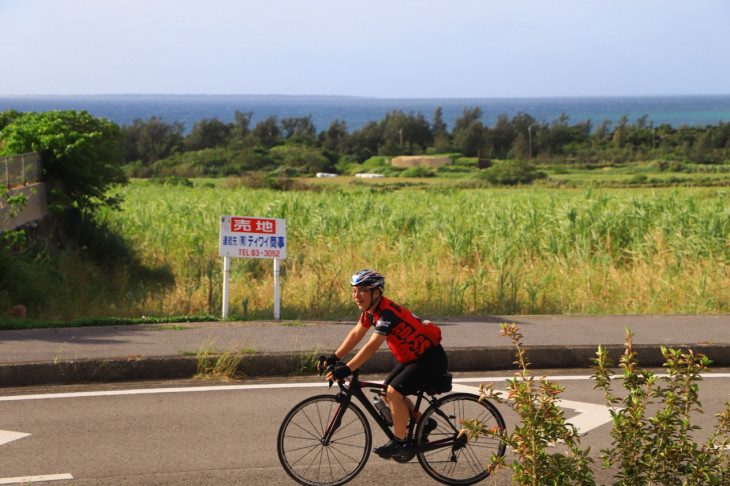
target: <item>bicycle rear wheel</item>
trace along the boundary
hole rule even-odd
[[[484,479],[490,474],[493,454],[500,458],[505,452],[505,445],[499,438],[484,436],[467,441],[466,436],[456,439],[463,427],[461,422],[466,419],[479,420],[489,429],[496,428],[505,431],[505,423],[499,411],[488,401],[479,402],[479,396],[466,393],[456,393],[447,396],[428,407],[419,420],[416,435],[421,450],[417,454],[418,460],[425,471],[434,479],[447,485],[471,485]],[[429,419],[436,420],[436,428],[430,432],[425,441],[422,436]]]
[[[285,417],[279,431],[277,441],[277,449],[280,462],[289,476],[301,484],[312,486],[335,486],[344,484],[353,478],[361,471],[368,459],[372,444],[372,434],[367,418],[355,404],[350,403],[344,413],[329,442],[325,442],[325,434],[330,427],[340,406],[334,395],[318,395],[304,400],[295,406]]]

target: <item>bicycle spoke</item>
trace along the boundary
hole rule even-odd
[[[316,486],[334,486],[343,484],[359,473],[370,455],[371,435],[367,420],[361,410],[350,403],[338,420],[338,424],[333,423],[335,415],[341,411],[341,406],[332,395],[322,395],[305,400],[293,408],[284,420],[280,429],[277,444],[280,462],[288,474],[301,484]],[[329,435],[329,442],[323,442],[325,435]],[[330,430],[335,424],[336,428]]]
[[[419,433],[429,419],[436,420],[437,426],[429,435],[422,451],[418,453],[418,459],[426,472],[439,482],[454,485],[467,485],[480,481],[490,475],[487,469],[493,454],[500,456],[504,454],[504,446],[499,439],[483,438],[468,441],[466,437],[458,437],[463,421],[476,419],[490,427],[504,428],[504,422],[498,411],[490,403],[480,403],[476,395],[457,393],[445,397],[436,402],[425,411],[419,423]]]

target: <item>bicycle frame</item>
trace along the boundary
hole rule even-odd
[[[346,383],[342,381],[337,382],[339,389],[336,400],[340,405],[328,426],[322,440],[323,445],[328,445],[333,434],[339,426],[343,415],[353,397],[357,399],[363,407],[371,416],[390,440],[396,438],[394,433],[379,412],[370,401],[363,390],[367,388],[383,396],[388,386],[379,382],[359,381],[359,370],[355,370],[351,380]],[[411,414],[407,428],[407,439],[420,451],[427,451],[450,446],[459,447],[466,443],[466,437],[463,437],[463,444],[461,439],[447,439],[436,441],[426,444],[417,444],[415,435],[418,418]],[[423,390],[416,393],[416,399],[413,411],[418,412],[423,401],[424,400],[430,404],[438,403],[438,398],[428,398]],[[437,413],[447,418],[441,410],[437,408]],[[460,432],[455,429],[455,433]]]
[[[291,478],[305,486],[343,485],[361,472],[372,451],[372,427],[375,422],[389,439],[395,439],[395,434],[367,395],[368,390],[382,397],[389,385],[359,379],[359,370],[355,370],[350,381],[340,380],[335,394],[319,394],[303,400],[293,407],[283,420],[277,438],[277,452],[282,465]],[[504,456],[505,446],[498,438],[474,444],[467,440],[468,434],[462,434],[462,421],[468,419],[482,420],[504,431],[505,424],[497,409],[487,401],[481,401],[478,396],[468,393],[447,393],[450,376],[444,375],[443,379],[412,397],[417,413],[411,414],[407,426],[408,447],[394,455],[380,456],[403,464],[417,457],[421,466],[430,477],[444,484],[470,485],[485,479],[492,472],[484,466],[490,463],[492,455]]]

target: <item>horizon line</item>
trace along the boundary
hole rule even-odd
[[[387,97],[356,95],[326,94],[278,94],[274,93],[264,94],[230,93],[226,94],[186,93],[106,93],[64,94],[0,94],[0,98],[50,98],[97,97],[123,97],[127,98],[138,97],[221,97],[284,98],[331,98],[354,99],[391,100],[504,100],[564,99],[633,98],[644,98],[651,97],[655,98],[678,97],[715,97],[730,96],[730,92],[726,93],[676,94],[630,94],[600,95],[561,95],[539,96],[466,96],[456,97],[446,96],[440,97],[436,96],[430,97]]]

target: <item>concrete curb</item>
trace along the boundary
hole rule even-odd
[[[194,356],[174,357],[139,357],[124,359],[91,359],[67,361],[2,364],[0,368],[0,385],[5,387],[93,382],[111,382],[145,380],[182,379],[192,378],[198,371],[198,358]],[[283,376],[299,374],[310,374],[315,351],[309,355],[305,352],[291,353],[258,353],[245,356],[237,368],[246,376]],[[515,349],[511,347],[476,348],[447,348],[450,370],[457,372],[476,371],[515,370]],[[590,368],[591,359],[596,357],[597,346],[525,346],[531,369]],[[708,356],[713,362],[712,366],[730,366],[730,345],[703,345],[680,347]],[[635,345],[634,350],[638,353],[640,365],[647,368],[661,367],[664,363],[659,345]],[[379,351],[369,360],[363,370],[368,373],[388,373],[396,363],[390,351]],[[621,345],[604,346],[615,365],[626,350]]]

